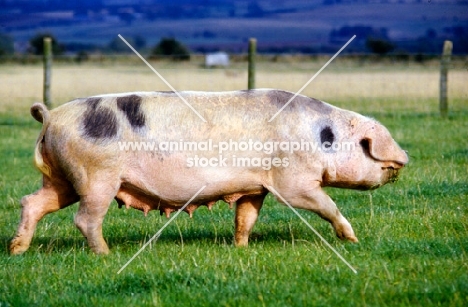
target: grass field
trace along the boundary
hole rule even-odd
[[[409,152],[410,164],[404,169],[398,182],[371,192],[331,189],[327,190],[352,225],[360,240],[358,244],[343,243],[335,237],[330,226],[311,212],[299,212],[358,270],[356,275],[345,265],[286,207],[279,204],[269,195],[253,232],[250,247],[243,249],[233,248],[234,211],[223,203],[217,204],[211,212],[204,207],[196,211],[192,220],[184,213],[167,227],[158,241],[146,249],[120,275],[116,273],[167,220],[154,211],[145,218],[140,211],[119,209],[113,203],[104,223],[104,235],[111,249],[110,256],[96,256],[90,252],[83,238],[73,223],[76,205],[45,217],[39,224],[30,249],[24,255],[12,257],[8,253],[8,245],[16,229],[20,216],[19,198],[34,191],[41,186],[41,177],[32,165],[33,146],[41,126],[28,114],[32,102],[41,100],[42,71],[40,66],[3,66],[0,70],[0,307],[9,306],[466,306],[468,302],[468,106],[467,70],[451,70],[449,77],[450,117],[446,119],[439,118],[437,110],[438,90],[438,72],[436,68],[413,65],[407,66],[342,66],[331,64],[303,93],[374,117],[386,126],[400,145]],[[75,97],[114,92],[168,89],[144,64],[139,65],[57,66],[53,73],[53,97],[55,106]],[[193,65],[155,63],[156,67],[177,90],[229,90],[246,88],[245,64],[239,64],[227,70],[205,70]],[[302,64],[260,63],[256,86],[297,90],[319,69],[322,63],[311,62]]]

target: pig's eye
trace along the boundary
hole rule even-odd
[[[363,148],[364,152],[369,152],[369,141],[366,139],[362,139],[360,142],[361,147]]]

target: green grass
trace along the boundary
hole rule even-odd
[[[312,213],[299,211],[357,270],[356,275],[330,251],[288,208],[277,203],[270,195],[253,232],[250,247],[239,249],[233,246],[234,211],[223,203],[217,204],[210,213],[206,208],[197,209],[192,220],[184,213],[167,227],[158,241],[146,249],[120,275],[116,273],[167,220],[154,210],[145,218],[140,211],[119,209],[114,202],[104,222],[104,235],[111,249],[110,256],[96,256],[90,252],[85,241],[73,223],[76,205],[45,217],[39,224],[30,249],[23,256],[8,255],[8,244],[14,233],[20,217],[19,199],[41,187],[41,177],[32,165],[32,150],[41,126],[28,115],[0,114],[0,307],[10,306],[263,306],[465,306],[468,302],[468,109],[460,103],[449,119],[443,120],[435,114],[405,110],[405,103],[401,101],[391,112],[371,107],[367,113],[387,126],[401,146],[409,151],[411,162],[404,170],[398,182],[371,192],[326,189],[353,226],[359,240],[358,244],[343,243],[335,237],[330,226]],[[353,105],[355,110],[366,113],[366,108]],[[349,101],[335,104],[350,108]]]

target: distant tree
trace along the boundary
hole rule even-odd
[[[373,39],[374,41],[379,40],[389,40],[388,35],[388,29],[383,27],[381,28],[375,28],[371,26],[363,25],[357,25],[353,26],[344,26],[340,28],[332,30],[329,35],[331,43],[341,43],[346,41],[350,39],[354,35],[356,35],[355,41],[358,42],[358,45],[365,44],[369,38]]]
[[[378,39],[368,38],[366,41],[366,47],[373,53],[380,54],[378,55],[383,55],[393,50],[394,50],[394,46],[390,41],[383,39]]]
[[[188,49],[180,42],[173,38],[162,38],[158,44],[154,47],[152,53],[152,57],[171,56],[173,60],[177,60],[181,61],[190,59],[190,54]]]
[[[54,55],[59,55],[63,53],[64,51],[64,46],[59,44],[57,40],[53,35],[46,33],[39,33],[34,36],[30,41],[30,45],[32,49],[31,52],[34,54],[38,55],[42,55],[43,53],[43,49],[44,45],[43,41],[45,37],[50,37],[52,41],[52,51]]]
[[[0,33],[0,56],[8,55],[13,54],[14,50],[14,42],[12,37],[6,34],[2,33]]]

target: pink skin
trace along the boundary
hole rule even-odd
[[[274,167],[267,170],[257,167],[187,167],[187,158],[196,154],[208,157],[219,157],[217,152],[179,152],[123,151],[118,149],[117,142],[99,143],[82,137],[82,119],[91,109],[82,101],[73,101],[49,112],[42,104],[32,106],[32,115],[44,125],[36,145],[35,161],[43,176],[43,187],[33,194],[23,197],[21,219],[16,235],[10,245],[11,254],[21,254],[28,249],[38,221],[46,215],[79,201],[79,208],[75,218],[75,224],[86,238],[92,251],[98,254],[107,254],[109,249],[102,235],[102,224],[112,199],[116,199],[120,206],[132,207],[147,213],[151,210],[159,210],[167,215],[184,205],[202,186],[207,186],[185,210],[191,215],[201,204],[210,207],[219,200],[236,205],[234,242],[238,246],[246,246],[270,185],[292,206],[314,212],[331,224],[339,238],[354,242],[358,240],[349,222],[342,216],[335,203],[323,190],[324,186],[359,189],[374,189],[392,180],[408,160],[406,153],[398,146],[384,127],[372,119],[301,96],[304,101],[293,101],[283,112],[277,124],[266,122],[281,106],[277,101],[278,97],[289,97],[290,93],[271,90],[257,90],[246,96],[244,92],[211,93],[183,93],[197,110],[206,109],[204,115],[210,124],[205,124],[176,98],[166,94],[142,93],[141,112],[148,114],[144,132],[132,131],[123,113],[117,109],[114,95],[107,96],[98,103],[116,117],[119,140],[161,140],[162,135],[168,140],[204,141],[211,138],[214,143],[229,139],[292,140],[296,139],[319,140],[325,124],[334,134],[326,136],[334,142],[348,141],[356,145],[352,152],[338,151],[324,152],[318,151],[276,152],[277,157],[290,159],[288,167]],[[229,162],[234,157],[247,156],[267,157],[265,153],[224,152]],[[170,114],[178,114],[175,119]]]

